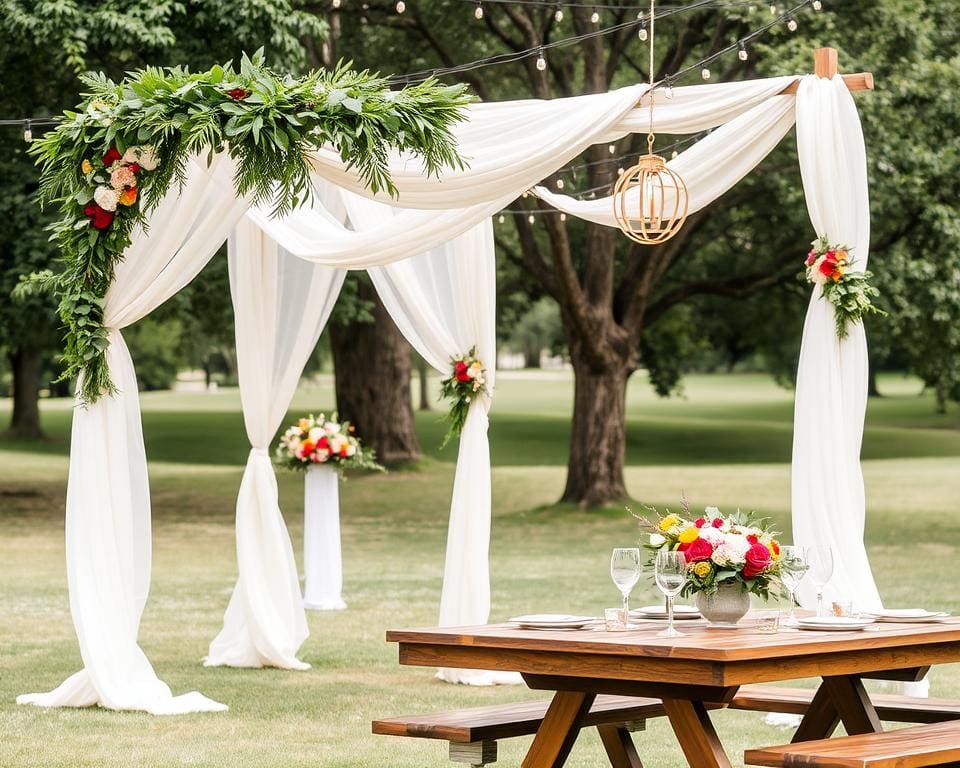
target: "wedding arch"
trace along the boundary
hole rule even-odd
[[[150,500],[135,373],[120,329],[144,317],[190,282],[227,240],[243,415],[251,448],[238,495],[236,525],[238,578],[207,665],[308,667],[295,656],[308,633],[292,546],[279,508],[276,481],[267,450],[349,269],[366,269],[400,331],[427,361],[447,374],[450,358],[475,346],[480,359],[493,363],[495,297],[492,216],[528,189],[560,211],[614,227],[613,200],[580,201],[534,186],[590,146],[649,128],[648,111],[637,107],[650,87],[641,84],[587,97],[467,104],[462,90],[429,82],[390,93],[378,79],[346,70],[296,80],[275,76],[255,57],[197,76],[178,70],[145,70],[116,85],[97,78],[81,108],[35,145],[44,169],[43,194],[65,213],[57,234],[66,256],[64,273],[55,280],[69,334],[66,354],[71,373],[79,373],[79,406],[74,412],[66,515],[67,569],[71,610],[85,667],[50,693],[22,695],[17,701],[45,706],[100,706],[165,714],[226,708],[196,692],[174,697],[138,645],[138,628],[150,583]],[[659,131],[670,134],[711,133],[670,162],[690,187],[690,212],[708,205],[754,168],[796,124],[802,182],[814,231],[857,252],[857,269],[865,269],[870,236],[865,147],[851,90],[872,88],[870,75],[837,75],[836,51],[820,49],[814,75],[653,90]],[[814,289],[805,321],[796,398],[792,499],[795,542],[843,545],[835,575],[866,608],[880,603],[863,544],[865,505],[859,455],[866,401],[867,357],[862,323],[838,339],[832,307]],[[442,626],[486,623],[489,612],[490,469],[487,424],[490,397],[472,401],[461,437],[452,498],[440,614]],[[442,679],[479,684],[497,682],[489,673],[441,669]]]

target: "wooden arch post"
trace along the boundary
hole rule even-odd
[[[832,78],[839,73],[838,52],[835,48],[819,48],[814,50],[814,75],[823,78]],[[842,75],[847,87],[851,92],[855,91],[874,90],[874,79],[871,72],[858,73]],[[796,94],[799,87],[799,80],[795,80],[780,93],[787,94]]]

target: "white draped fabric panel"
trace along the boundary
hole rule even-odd
[[[221,155],[209,167],[200,159],[189,162],[187,182],[183,189],[172,188],[152,215],[149,234],[138,228],[107,296],[104,315],[111,332],[107,360],[117,393],[74,411],[66,508],[66,555],[70,606],[85,667],[52,692],[19,696],[17,702],[48,706],[86,706],[98,704],[106,708],[167,714],[227,709],[196,692],[174,697],[166,684],[159,680],[137,641],[140,618],[149,592],[151,561],[150,497],[135,370],[119,329],[140,320],[190,282],[214,254],[249,205],[232,195],[233,162]]]
[[[367,270],[377,291],[398,329],[423,358],[441,374],[449,375],[451,358],[475,346],[479,357],[487,367],[487,383],[492,392],[495,385],[495,258],[492,223],[489,218],[439,247],[412,258]],[[490,612],[489,549],[491,518],[491,479],[488,431],[489,398],[485,397],[472,401],[460,440],[450,513],[439,621],[440,627],[486,624]],[[343,199],[351,222],[356,230],[372,229],[398,214],[397,209],[344,192]],[[437,676],[449,682],[483,685],[520,682],[517,675],[478,670],[441,669]]]
[[[864,324],[850,325],[847,338],[839,341],[835,332],[834,310],[817,285],[810,300],[804,326],[796,390],[792,477],[793,541],[804,546],[817,545],[833,547],[835,567],[832,579],[825,589],[825,600],[852,599],[860,609],[877,609],[883,607],[864,548],[865,496],[860,457],[868,384],[868,358]],[[803,78],[797,97],[797,144],[805,197],[815,236],[826,235],[831,243],[848,245],[857,270],[865,270],[868,261],[870,226],[865,145],[856,106],[841,76],[827,80],[811,76]],[[811,584],[803,584],[800,601],[809,606],[815,601]]]
[[[329,317],[345,277],[345,271],[315,265],[284,252],[250,220],[240,221],[229,240],[230,281],[235,311],[238,370],[244,420],[251,447],[237,501],[236,532],[238,580],[225,614],[223,628],[210,646],[205,666],[310,668],[295,655],[309,633],[301,594],[297,567],[290,538],[279,507],[277,482],[269,453],[270,443],[292,400],[303,369]]]

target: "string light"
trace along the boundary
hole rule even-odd
[[[482,0],[477,0],[477,4],[474,11],[474,15],[475,19],[480,20],[484,19],[484,10]]]
[[[595,7],[591,15],[590,20],[593,24],[598,24],[600,21],[600,15],[597,9]]]
[[[542,71],[546,70],[547,63],[544,57],[544,53],[542,48],[540,48],[538,53],[538,57],[536,61],[536,68],[538,71]]]
[[[608,144],[608,150],[611,155],[615,154],[616,150],[616,146],[614,144],[610,144],[609,146]]]
[[[501,213],[498,217],[498,223],[503,224],[505,223],[505,216]]]
[[[769,8],[770,12],[773,16],[777,14],[777,6],[774,4],[770,4]]]
[[[738,42],[738,59],[743,62],[748,61],[749,55],[745,45],[743,41]]]
[[[648,38],[648,33],[645,21],[641,21],[640,27],[638,31],[638,37],[640,41],[645,42]]]
[[[701,70],[701,76],[703,80],[709,80],[711,76],[711,70],[707,67],[703,67]]]
[[[813,0],[813,2],[811,3],[813,10],[818,12],[822,10],[822,4],[821,0]]]
[[[397,14],[403,14],[406,9],[406,5],[404,0],[398,0],[395,7]]]
[[[561,23],[563,21],[564,15],[562,8],[558,3],[554,14],[554,18],[557,23]]]
[[[565,222],[567,217],[565,213],[561,212],[560,217],[559,217],[561,222]]]
[[[331,5],[332,9],[336,10],[340,8],[341,4],[341,0],[332,0]]]
[[[792,16],[790,16],[787,21],[787,27],[790,32],[796,32],[798,28],[798,23],[796,19]]]
[[[528,221],[530,224],[534,224],[535,222],[535,216],[532,214],[531,213],[528,217]]]
[[[561,191],[564,187],[564,183],[563,179],[558,179],[556,183],[556,185],[557,189],[561,189]]]

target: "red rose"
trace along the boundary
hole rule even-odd
[[[228,96],[235,100],[242,100],[246,98],[249,94],[247,90],[243,88],[235,88],[226,92]]]
[[[316,445],[318,449],[330,451],[330,444],[326,436],[319,438]]]
[[[751,579],[758,575],[767,568],[771,561],[771,557],[769,549],[763,544],[758,543],[752,545],[745,555],[745,565],[743,569],[743,576],[747,579]]]
[[[105,230],[110,226],[115,216],[114,212],[106,211],[93,201],[85,206],[84,211],[85,215],[91,219],[91,225],[98,230]]]
[[[688,563],[707,560],[711,557],[714,548],[712,544],[702,538],[698,538],[691,543],[685,552]]]
[[[121,159],[121,155],[115,147],[110,147],[110,149],[104,154],[102,159],[104,166],[110,167],[115,162]]]
[[[703,527],[706,523],[706,519],[701,517],[702,518],[697,518],[694,523],[695,527],[699,529]]]
[[[757,544],[759,540],[756,534],[749,534],[746,538],[748,542],[752,545]]]
[[[470,381],[470,377],[468,373],[468,365],[463,361],[457,361],[454,368],[455,376],[456,379],[461,382],[466,382]]]
[[[711,522],[712,527],[718,529],[722,527],[723,523],[722,519],[718,518],[714,518]]]
[[[136,163],[130,163],[126,166],[131,172],[136,173],[140,171],[141,167]]]
[[[828,277],[832,276],[837,266],[836,260],[832,258],[832,254],[828,253],[825,259],[821,263],[818,270],[823,274]]]

